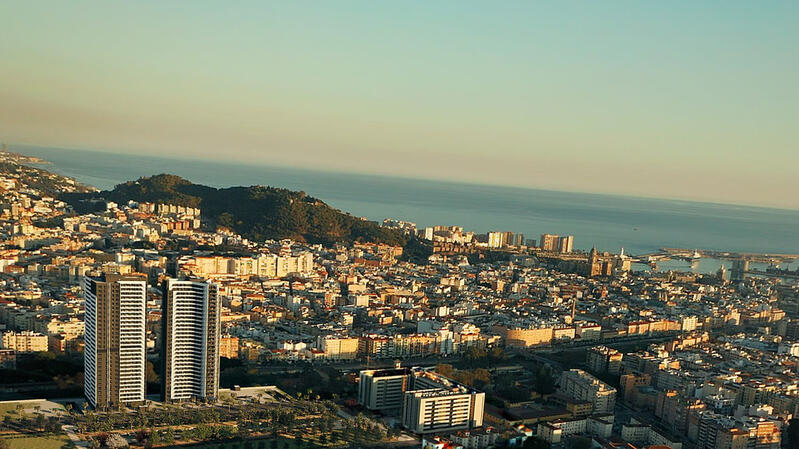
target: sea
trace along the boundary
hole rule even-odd
[[[197,183],[218,187],[264,185],[303,191],[341,210],[376,221],[391,218],[414,222],[420,227],[439,225],[457,225],[479,233],[496,230],[523,233],[525,238],[538,240],[541,233],[575,235],[575,248],[587,250],[595,246],[599,251],[619,252],[623,247],[626,254],[637,255],[651,253],[664,247],[739,252],[782,254],[799,254],[799,210],[587,193],[580,193],[513,187],[451,182],[238,163],[83,150],[14,145],[9,150],[44,159],[49,162],[42,167],[101,189],[109,189],[119,183],[161,173],[175,174]],[[722,264],[729,266],[732,262],[703,258],[698,265],[674,260],[662,265],[662,269],[713,272]],[[792,263],[781,268],[795,269],[798,264]]]

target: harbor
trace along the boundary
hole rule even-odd
[[[738,271],[747,275],[762,276],[782,278],[799,278],[799,254],[773,254],[736,252],[678,248],[661,248],[661,251],[631,256],[634,269],[642,271],[686,271],[706,274],[718,272],[723,267],[731,272]]]

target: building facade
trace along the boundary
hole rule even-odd
[[[484,393],[479,393],[464,386],[460,385],[450,390],[443,388],[436,388],[406,392],[403,397],[402,423],[404,427],[415,433],[420,434],[472,429],[482,426],[485,401]]]
[[[484,413],[485,393],[473,389],[431,371],[418,368],[403,368],[397,367],[393,369],[361,371],[359,382],[359,402],[368,409],[399,416],[403,426],[414,433],[421,434],[475,429],[482,426]]]
[[[558,251],[560,244],[560,239],[559,235],[553,234],[542,234],[539,241],[540,248],[545,251]]]
[[[112,274],[104,274],[99,277],[85,277],[84,282],[85,314],[85,336],[84,365],[85,373],[84,390],[86,398],[91,406],[98,409],[105,409],[128,405],[143,403],[145,395],[145,311],[147,286],[145,275],[135,274],[126,275]]]
[[[590,374],[580,369],[571,369],[562,373],[560,379],[559,393],[575,399],[592,402],[593,406],[593,413],[613,413],[615,404],[616,394],[616,389],[606,384]]]
[[[30,331],[15,332],[11,331],[3,333],[2,338],[2,348],[13,350],[19,353],[34,352],[44,352],[48,350],[48,336]]]
[[[213,400],[218,396],[219,380],[220,337],[220,316],[221,306],[217,285],[208,281],[168,279],[164,283],[164,296],[162,304],[162,345],[161,354],[163,370],[162,400],[169,402],[192,400]]]
[[[397,414],[401,411],[403,403],[403,394],[408,388],[410,370],[406,368],[395,368],[397,369],[374,370],[361,371],[359,378],[359,402],[365,407],[370,410],[374,410],[389,414]]]

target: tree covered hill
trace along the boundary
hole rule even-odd
[[[162,174],[117,185],[113,190],[100,192],[94,195],[122,204],[130,200],[141,202],[167,203],[201,208],[204,217],[215,221],[217,225],[227,227],[250,239],[257,240],[289,238],[300,241],[326,244],[357,241],[405,245],[409,238],[398,231],[381,227],[376,223],[358,218],[331,207],[323,202],[304,193],[280,188],[261,186],[218,188],[195,184],[176,175]],[[80,200],[92,196],[72,194],[64,198],[78,209]]]

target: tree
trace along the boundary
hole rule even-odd
[[[483,349],[481,349],[475,346],[472,346],[467,349],[465,356],[465,359],[473,363],[477,362],[482,362],[488,357],[488,353]]]
[[[555,381],[551,370],[548,365],[542,365],[536,373],[535,384],[535,388],[537,392],[543,395],[552,393],[555,389]]]
[[[497,346],[494,346],[489,353],[489,357],[494,361],[500,361],[504,359],[505,355],[503,349]]]
[[[136,439],[137,443],[142,444],[149,438],[150,434],[151,433],[144,429],[140,429],[136,432],[135,437],[135,441]]]
[[[147,361],[145,367],[145,379],[147,383],[156,383],[159,381],[159,377],[155,371],[153,362]]]
[[[55,417],[49,417],[45,426],[45,431],[47,432],[54,433],[58,432],[61,427],[59,420]]]
[[[169,445],[173,444],[175,440],[174,437],[174,432],[172,428],[168,427],[164,432],[163,438],[163,442],[168,445]]]
[[[451,364],[439,364],[437,365],[436,366],[435,371],[443,376],[448,377],[453,377],[455,373],[455,371]]]
[[[523,444],[522,449],[550,449],[550,444],[546,441],[542,439],[533,436],[529,436],[531,437],[526,438]]]
[[[109,448],[127,448],[128,444],[126,440],[120,435],[115,433],[110,435],[105,442],[105,446]]]
[[[789,421],[786,432],[787,446],[788,449],[799,449],[799,418],[794,418]]]
[[[589,449],[592,445],[592,441],[590,438],[582,437],[573,437],[570,442],[570,449]]]

